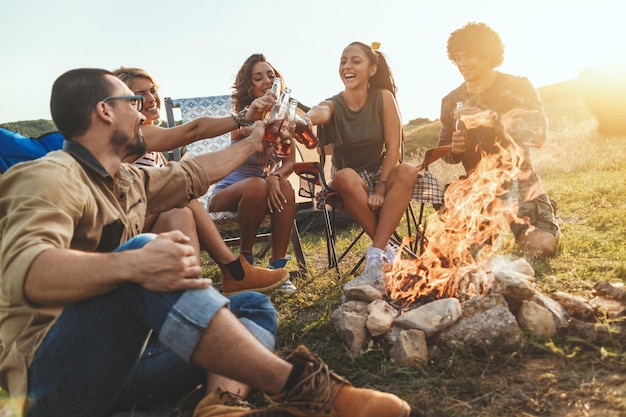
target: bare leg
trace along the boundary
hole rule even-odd
[[[214,373],[209,372],[207,375],[206,394],[209,394],[213,392],[219,387],[242,398],[246,398],[251,388],[247,385],[231,379],[222,376]]]
[[[193,214],[189,208],[177,208],[159,214],[151,229],[149,231],[153,233],[159,233],[168,232],[174,230],[180,230],[191,239],[189,244],[193,246],[199,261],[200,261],[200,245]]]
[[[272,244],[272,261],[286,257],[296,211],[295,194],[290,182],[285,179],[279,179],[281,190],[287,201],[283,206],[282,212],[275,211],[271,215],[272,232],[271,236]]]
[[[211,199],[209,207],[210,211],[236,211],[239,215],[239,220],[241,243],[241,250],[251,252],[253,248],[259,228],[267,211],[267,186],[265,180],[259,177],[254,177],[243,180],[231,185],[224,189],[217,192]]]
[[[291,371],[292,365],[274,354],[259,342],[239,321],[228,309],[224,308],[217,312],[208,325],[192,357],[192,362],[203,368],[232,380],[240,381],[245,384],[268,393],[273,394],[280,392],[284,386]]]
[[[218,264],[225,265],[237,259],[237,258],[224,242],[220,233],[209,214],[203,206],[198,200],[192,200],[188,206],[192,212],[195,220],[199,241],[201,245]]]
[[[343,202],[343,210],[355,220],[363,229],[372,240],[376,231],[377,221],[376,214],[370,210],[367,203],[368,199],[368,192],[364,182],[354,170],[348,168],[340,170],[335,176],[332,181],[332,188],[338,192],[342,198]]]
[[[395,167],[391,173],[387,181],[385,199],[379,213],[376,230],[373,240],[373,246],[383,249],[386,246],[391,236],[397,227],[410,201],[412,190],[417,179],[417,169],[413,166],[404,163]]]
[[[345,209],[363,229],[372,240],[372,245],[377,248],[384,249],[400,221],[409,203],[411,196],[411,191],[417,179],[417,173],[416,168],[408,164],[399,164],[391,173],[387,181],[385,199],[378,216],[370,210],[367,203],[368,195],[365,184],[355,171],[348,169],[341,170],[333,179],[332,186],[342,197]]]

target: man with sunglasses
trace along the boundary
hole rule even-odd
[[[226,391],[217,388],[201,401],[195,416],[237,416],[326,415],[332,409],[337,416],[408,417],[411,408],[396,395],[352,387],[302,346],[284,360],[272,353],[277,325],[276,312],[266,295],[252,292],[225,298],[212,287],[210,279],[201,277],[201,267],[187,237],[178,230],[153,236],[140,234],[146,214],[184,206],[189,200],[205,193],[210,183],[224,177],[250,155],[263,150],[263,123],[257,122],[247,131],[248,137],[222,151],[206,154],[161,168],[137,167],[121,162],[127,157],[143,153],[141,101],[122,81],[104,69],[76,69],[61,75],[52,86],[51,109],[53,120],[66,139],[64,148],[37,160],[16,165],[0,177],[0,341],[0,387],[9,393],[15,409],[0,414],[34,417],[107,416],[115,412],[138,410],[163,401],[177,401],[212,374],[263,390],[269,401],[285,411],[255,411]],[[242,125],[242,116],[233,118],[233,124]]]

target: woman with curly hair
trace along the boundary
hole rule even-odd
[[[278,163],[268,159],[264,153],[258,153],[249,158],[237,169],[216,185],[209,202],[209,211],[234,211],[238,212],[241,243],[240,252],[252,265],[253,261],[253,247],[257,233],[265,216],[269,212],[271,219],[271,257],[269,268],[283,268],[289,259],[287,252],[296,212],[295,193],[287,178],[292,173],[296,153],[292,151]],[[232,98],[235,112],[240,112],[249,106],[262,107],[268,112],[276,101],[276,97],[270,91],[275,78],[282,78],[280,74],[267,60],[263,54],[257,53],[250,56],[243,64],[237,74],[233,87]],[[277,290],[288,294],[293,293],[296,289],[289,279]],[[241,132],[236,130],[231,133],[231,139],[234,143],[242,138]]]

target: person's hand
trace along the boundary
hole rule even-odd
[[[384,191],[378,191],[378,190],[373,193],[369,194],[368,199],[368,206],[372,212],[376,212],[381,208],[383,204],[385,199],[384,195]]]
[[[270,213],[272,213],[275,211],[282,212],[284,205],[287,201],[281,189],[280,184],[280,178],[276,175],[268,175],[266,178],[266,182],[268,186],[267,206]]]
[[[308,114],[304,113],[306,114],[300,115],[296,115],[296,126],[298,126],[304,124],[307,126],[309,130],[312,130],[313,126],[313,124]]]
[[[265,112],[269,112],[276,102],[277,98],[274,94],[269,91],[266,94],[253,100],[249,107],[248,111],[251,115],[251,120],[260,120]]]
[[[464,153],[467,149],[467,141],[465,136],[467,133],[466,129],[462,131],[456,131],[452,133],[451,150],[452,154],[456,155]]]
[[[129,268],[134,269],[133,276],[136,283],[151,291],[160,292],[165,292],[181,290],[189,290],[206,288],[212,284],[212,279],[202,278],[202,269],[195,251],[194,247],[189,244],[189,238],[180,231],[172,231],[157,235],[157,237],[137,251],[136,261]]]
[[[265,123],[261,121],[256,121],[252,125],[240,128],[240,134],[245,138],[249,138],[253,141],[258,145],[256,152],[264,152],[265,146],[267,146],[268,142],[263,140],[263,138],[265,131]]]

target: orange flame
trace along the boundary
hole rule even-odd
[[[509,223],[526,221],[517,217],[518,195],[514,180],[522,176],[523,151],[507,133],[495,143],[497,152],[482,153],[482,159],[466,179],[453,182],[445,192],[445,208],[427,218],[425,234],[426,243],[424,252],[415,260],[397,260],[386,274],[386,284],[389,298],[406,306],[413,305],[420,297],[455,297],[463,299],[488,292],[491,286],[491,278],[489,262],[497,252],[497,238],[509,228]],[[471,115],[465,115],[461,118],[468,129],[480,126],[492,126],[495,120],[495,113],[487,111]],[[507,118],[503,118],[502,123],[506,133],[512,119],[517,119],[521,114],[512,112]],[[529,196],[518,196],[520,201]]]

